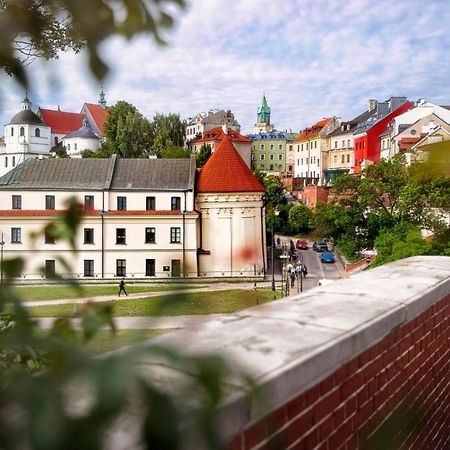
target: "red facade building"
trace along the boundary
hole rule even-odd
[[[354,133],[354,144],[355,152],[354,173],[360,173],[367,165],[379,163],[380,159],[381,144],[380,135],[386,131],[389,124],[395,117],[413,108],[414,104],[405,99],[397,108],[398,101],[393,103],[391,99],[376,106],[380,108],[380,113],[376,115],[367,122],[360,125]]]

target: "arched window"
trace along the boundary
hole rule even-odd
[[[58,138],[56,135],[54,139],[54,144],[57,145],[58,143]]]
[[[25,130],[24,127],[20,127],[19,135],[22,136],[26,135],[25,134]]]
[[[41,129],[37,128],[35,130],[35,135],[36,137],[40,137],[40,130]]]

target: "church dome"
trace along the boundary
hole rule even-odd
[[[45,126],[45,125],[39,117],[39,116],[29,109],[26,109],[22,110],[13,117],[8,125],[34,125]]]
[[[84,125],[81,128],[66,135],[63,139],[77,138],[94,139],[99,139],[99,138],[88,126]]]
[[[41,119],[37,114],[32,111],[31,107],[31,103],[26,95],[22,103],[22,110],[13,117],[8,125],[34,125],[45,126],[44,122]]]

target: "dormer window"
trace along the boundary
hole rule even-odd
[[[41,129],[37,128],[35,130],[35,137],[40,137],[40,130]]]
[[[19,134],[21,136],[25,136],[25,129],[24,127],[20,127]]]

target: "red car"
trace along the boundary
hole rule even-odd
[[[296,248],[299,249],[306,250],[308,249],[308,245],[307,241],[303,239],[298,239],[296,243]]]

